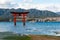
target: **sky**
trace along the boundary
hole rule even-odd
[[[60,0],[0,0],[0,8],[15,8],[15,9],[19,8],[28,9],[33,9],[31,8],[35,9],[42,10],[47,10],[55,12],[60,12],[60,7],[59,3],[60,5]]]

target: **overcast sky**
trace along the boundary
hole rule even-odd
[[[33,8],[41,10],[47,10],[56,12],[60,12],[60,0],[0,0],[0,8],[19,8],[28,9]]]

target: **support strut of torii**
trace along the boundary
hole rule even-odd
[[[16,17],[18,16],[22,16],[23,27],[24,25],[25,27],[25,24],[26,20],[25,15],[26,17],[29,12],[11,12],[14,17],[14,24],[16,27]]]

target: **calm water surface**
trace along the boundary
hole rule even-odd
[[[36,34],[34,35],[44,34],[51,35],[56,34],[52,31],[60,31],[60,22],[26,22],[26,26],[24,26],[23,27],[22,22],[17,22],[17,25],[15,27],[13,22],[0,22],[0,32],[7,32],[5,31],[18,33],[27,34]]]

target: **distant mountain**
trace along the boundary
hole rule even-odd
[[[59,14],[46,10],[42,10],[32,9],[27,10],[19,8],[20,9],[0,9],[0,18],[6,19],[13,18],[13,17],[10,12],[21,12],[28,11],[29,13],[28,12],[28,17],[32,18],[36,18],[49,17],[56,17],[60,16]]]
[[[59,15],[60,15],[60,12],[55,12]]]
[[[42,10],[32,9],[27,10],[29,11],[29,15],[28,13],[29,17],[38,17],[36,18],[41,17],[55,17],[60,16],[60,15],[57,14],[53,12],[46,10]]]

